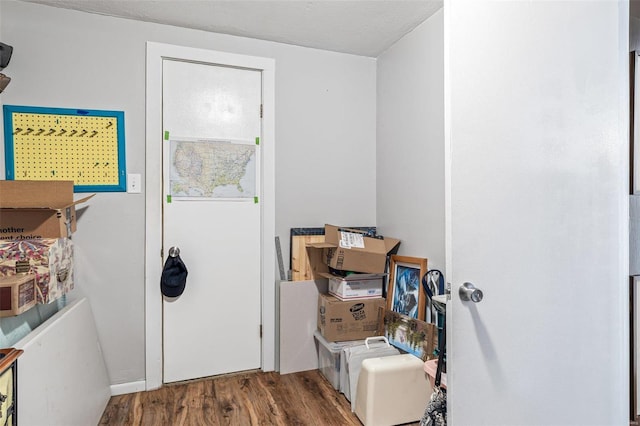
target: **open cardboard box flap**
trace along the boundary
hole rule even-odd
[[[0,209],[5,210],[13,210],[32,211],[49,210],[59,212],[69,207],[78,205],[87,201],[97,194],[92,194],[92,195],[73,201],[72,203],[60,206],[56,206],[52,205],[48,206],[43,206],[21,207],[12,207],[0,205]]]
[[[0,239],[13,240],[70,237],[76,229],[76,215],[75,206],[92,198],[95,194],[74,200],[74,181],[14,181],[0,180]]]
[[[328,267],[341,270],[365,273],[380,274],[385,272],[387,254],[400,244],[400,240],[388,237],[378,238],[366,236],[364,232],[354,229],[342,228],[327,224],[325,228],[325,241],[321,243],[313,243],[306,245],[311,269],[314,276],[329,272]]]
[[[382,239],[366,236],[366,233],[360,230],[347,228],[338,227],[333,225],[325,224],[325,243],[331,244],[335,247],[341,246],[343,234],[361,235],[363,247],[351,246],[347,248],[357,250],[361,250],[374,253],[381,253],[385,254],[398,244],[399,240],[391,238],[386,238]]]
[[[94,194],[75,200],[73,191],[74,181],[16,181],[2,180],[0,183],[0,209],[21,209],[26,210],[39,209],[60,210],[85,202],[94,196]]]
[[[318,275],[324,278],[332,279],[336,279],[348,282],[353,281],[359,281],[367,279],[374,279],[383,277],[388,274],[376,273],[366,273],[362,274],[358,273],[351,274],[344,277],[332,274],[328,272],[322,272],[318,274]]]

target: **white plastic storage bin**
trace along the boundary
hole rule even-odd
[[[329,381],[337,391],[340,387],[340,377],[341,361],[340,356],[343,348],[355,345],[363,344],[364,340],[334,342],[329,342],[323,337],[318,329],[314,333],[318,354],[318,368],[323,376]]]
[[[355,398],[357,391],[357,383],[363,361],[370,358],[386,357],[400,354],[398,349],[390,345],[385,336],[377,336],[365,339],[364,343],[344,348],[341,354],[341,360],[342,368],[340,372],[340,390],[351,403],[351,410],[355,411]]]
[[[367,359],[362,361],[362,367],[357,385],[358,390],[355,399],[355,413],[365,426],[385,426],[394,425],[417,421],[421,418],[427,405],[431,392],[430,386],[423,369],[424,362],[410,354],[403,354],[389,357]]]

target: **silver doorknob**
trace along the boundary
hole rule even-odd
[[[460,286],[459,291],[459,295],[462,301],[471,301],[475,303],[480,302],[483,298],[483,294],[482,290],[478,289],[471,283],[466,282]]]

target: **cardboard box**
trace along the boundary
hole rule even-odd
[[[25,273],[34,274],[36,281],[36,303],[50,303],[73,289],[74,285],[73,278],[73,248],[72,241],[66,237],[58,239],[40,239],[20,241],[12,241],[0,240],[0,276],[13,276]]]
[[[0,317],[16,316],[35,306],[36,302],[36,282],[35,275],[31,274],[20,274],[7,277],[0,277]]]
[[[382,297],[383,274],[352,274],[345,277],[340,277],[329,274],[321,274],[328,279],[328,292],[340,300],[354,300],[376,298]]]
[[[388,237],[383,238],[367,237],[362,231],[343,228],[326,224],[325,229],[325,241],[321,243],[311,243],[307,247],[311,268],[313,275],[329,272],[329,267],[339,270],[366,273],[385,273],[387,254],[391,252],[400,244],[400,240]]]
[[[318,303],[318,328],[325,339],[333,342],[337,341],[358,340],[378,335],[379,329],[379,324],[382,320],[382,315],[384,311],[385,302],[384,298],[367,299],[354,301],[342,301],[329,294],[319,294]]]
[[[73,181],[16,181],[0,180],[0,240],[26,240],[40,238],[49,238],[70,237],[76,229],[76,215],[75,206],[90,199],[93,195],[74,201]]]

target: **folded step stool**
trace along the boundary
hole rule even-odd
[[[365,426],[383,426],[396,425],[420,420],[427,405],[432,390],[428,379],[423,368],[425,363],[410,353],[379,358],[372,358],[362,361],[355,399],[355,413]]]

